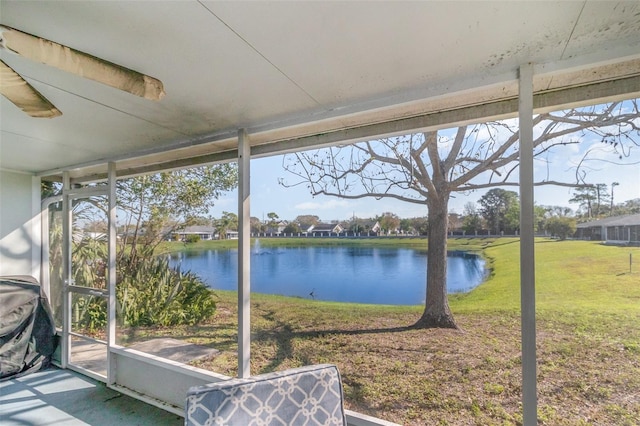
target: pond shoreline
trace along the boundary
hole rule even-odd
[[[426,248],[428,239],[424,237],[400,237],[317,237],[313,238],[295,237],[269,237],[251,238],[251,246],[255,246],[255,241],[259,240],[263,247],[312,246],[327,246],[344,245],[349,246],[415,248]],[[238,244],[237,238],[227,240],[212,240],[190,243],[175,241],[161,243],[158,249],[159,254],[181,251],[231,248],[237,248]],[[463,251],[481,254],[485,248],[497,240],[519,240],[512,237],[457,237],[448,239],[448,251]]]

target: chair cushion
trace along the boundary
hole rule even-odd
[[[344,411],[342,385],[337,367],[333,365],[324,364],[304,367],[260,375],[245,379],[236,379],[190,388],[187,394],[185,424],[202,426],[207,425],[276,426],[295,425],[347,425]]]

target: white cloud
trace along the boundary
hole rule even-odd
[[[232,206],[237,207],[237,197],[233,198],[234,197],[224,197],[218,199],[214,201],[214,206],[221,208],[225,207],[229,207]]]
[[[314,201],[300,203],[295,205],[294,208],[298,210],[328,210],[341,207],[348,207],[350,203],[346,200],[333,200],[333,199],[321,203],[319,202],[312,202]]]

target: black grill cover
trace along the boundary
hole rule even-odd
[[[6,276],[0,278],[0,381],[24,375],[47,367],[56,348],[57,342],[54,323],[49,304],[37,280],[27,276]]]

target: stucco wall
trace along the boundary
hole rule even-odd
[[[4,171],[0,171],[0,275],[31,275],[39,280],[40,252],[40,221],[39,217],[40,203],[40,197],[39,180],[27,174]]]

